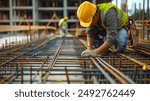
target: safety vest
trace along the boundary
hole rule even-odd
[[[105,20],[105,16],[107,11],[111,8],[115,8],[117,11],[117,28],[119,29],[128,21],[128,17],[127,13],[121,10],[116,6],[110,3],[101,3],[103,4],[99,4],[97,5],[100,10],[100,14],[102,25],[103,28],[106,29]]]
[[[65,18],[61,18],[59,21],[58,26],[61,26],[62,27],[66,25],[67,23],[68,22],[63,19]]]

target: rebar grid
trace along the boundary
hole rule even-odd
[[[44,83],[51,84],[55,83],[82,84],[91,84],[95,83],[99,84],[120,83],[150,83],[148,66],[149,68],[149,56],[143,54],[134,50],[129,50],[125,53],[124,54],[120,54],[112,53],[110,52],[105,55],[101,57],[93,58],[82,58],[80,57],[80,53],[84,50],[83,45],[79,44],[78,39],[71,37],[67,37],[63,38],[57,38],[43,42],[42,44],[35,44],[35,43],[28,46],[25,46],[21,49],[12,49],[17,51],[8,52],[5,52],[1,54],[1,58],[0,77],[0,83],[26,84],[27,83],[31,84]],[[143,65],[139,64],[131,59],[129,59],[129,57],[141,62],[147,65]]]

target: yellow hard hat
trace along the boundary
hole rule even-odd
[[[68,20],[68,17],[64,17],[64,20]]]
[[[92,21],[94,15],[95,15],[97,7],[96,5],[91,3],[87,1],[86,1],[82,3],[79,7],[77,11],[77,16],[80,21],[81,26],[85,27],[89,27]]]

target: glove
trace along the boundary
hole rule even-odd
[[[94,57],[98,56],[98,52],[94,49],[95,50],[86,50],[81,53],[81,56],[84,57],[91,57],[89,56]]]

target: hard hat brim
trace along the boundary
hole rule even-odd
[[[92,18],[88,23],[83,23],[85,22],[80,21],[80,25],[84,27],[89,27],[92,22]]]

